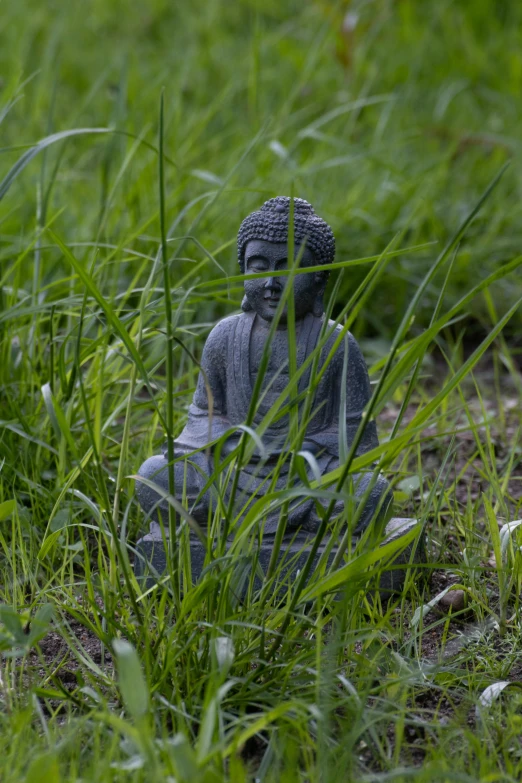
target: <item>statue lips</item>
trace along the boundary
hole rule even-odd
[[[264,295],[264,300],[268,303],[269,307],[276,308],[279,303],[280,299],[280,294],[273,291],[267,291]]]

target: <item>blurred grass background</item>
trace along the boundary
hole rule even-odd
[[[393,258],[352,326],[369,363],[385,355],[407,307],[429,267],[505,162],[514,160],[462,239],[446,285],[443,268],[428,285],[407,338],[418,336],[429,323],[443,289],[445,312],[478,282],[518,255],[520,92],[522,73],[522,7],[512,2],[441,0],[374,0],[370,2],[200,2],[178,5],[158,0],[35,3],[9,0],[2,5],[3,42],[0,52],[0,182],[30,146],[51,134],[87,128],[113,129],[109,133],[76,135],[40,150],[0,199],[0,341],[3,345],[1,414],[18,432],[3,439],[5,497],[11,482],[25,491],[28,481],[50,480],[59,492],[76,462],[73,439],[82,454],[91,443],[76,385],[82,365],[93,406],[94,427],[107,471],[128,474],[156,450],[165,433],[146,393],[132,401],[132,449],[124,448],[125,436],[107,423],[127,394],[129,364],[112,326],[47,227],[66,245],[129,330],[157,390],[159,410],[164,403],[165,315],[162,272],[157,262],[160,240],[158,162],[159,104],[164,89],[166,206],[173,305],[181,338],[197,359],[212,324],[240,306],[241,284],[190,290],[198,282],[224,279],[237,273],[235,239],[242,218],[269,197],[292,192],[308,199],[335,230],[338,261],[378,255],[399,232],[401,247],[421,247]],[[469,302],[464,316],[435,339],[457,368],[463,357],[462,338],[474,344],[522,295],[518,269]],[[67,447],[62,436],[57,471],[43,470],[33,444],[41,427],[47,442],[49,419],[41,390],[47,382],[63,406],[72,433]],[[180,426],[197,377],[197,365],[177,344],[175,426]],[[364,264],[343,270],[336,312],[348,301],[370,267]],[[499,361],[511,367],[519,346],[520,311],[505,328],[510,346]],[[43,509],[39,498],[30,500],[44,530],[48,522],[51,496]],[[101,479],[93,473],[83,491],[95,496]],[[128,530],[132,539],[138,520],[131,514]]]
[[[520,780],[520,596],[522,592],[520,463],[520,374],[516,368],[520,311],[498,337],[493,328],[522,294],[518,268],[466,304],[466,316],[448,328],[450,308],[461,295],[519,255],[522,5],[505,0],[359,0],[351,2],[251,0],[191,2],[99,0],[3,0],[0,7],[0,650],[0,778],[4,781],[117,780],[260,781]],[[383,468],[396,487],[397,513],[426,520],[432,587],[413,576],[398,603],[371,607],[353,579],[340,603],[321,595],[311,608],[296,611],[280,639],[285,613],[276,594],[236,605],[220,570],[185,592],[179,613],[171,585],[147,598],[129,576],[132,547],[146,524],[135,500],[132,474],[166,437],[160,413],[170,405],[180,428],[196,381],[203,339],[218,318],[240,308],[241,284],[192,286],[237,274],[235,239],[242,218],[269,197],[293,191],[311,202],[334,229],[340,262],[380,254],[399,232],[403,252],[389,261],[353,325],[377,383],[394,336],[399,346],[379,407]],[[398,326],[429,268],[507,160],[512,163],[465,233],[455,257],[432,278],[410,328]],[[162,89],[165,103],[166,201],[172,292],[162,290],[157,144]],[[81,127],[113,130],[68,137],[42,149],[9,185],[8,172],[39,139]],[[165,381],[165,312],[171,300],[176,335],[173,392]],[[372,266],[344,268],[337,313]],[[442,297],[432,336],[446,362],[422,363],[429,341],[421,334]],[[466,601],[446,615],[428,614],[451,587]],[[467,349],[490,335],[458,378]],[[479,360],[485,359],[489,370],[483,389]],[[504,700],[498,698],[508,678],[514,686]],[[371,346],[385,358],[371,362]]]
[[[267,197],[291,192],[309,199],[335,230],[339,260],[379,254],[395,233],[407,227],[403,245],[437,244],[398,258],[389,266],[386,279],[358,320],[356,334],[388,336],[394,332],[406,305],[431,261],[507,158],[516,160],[460,245],[447,295],[448,304],[470,284],[519,253],[522,39],[520,3],[495,1],[423,0],[374,0],[370,2],[222,2],[215,0],[178,5],[162,0],[99,0],[43,3],[3,0],[2,9],[3,44],[0,50],[2,124],[0,177],[21,154],[20,145],[31,144],[50,133],[78,127],[110,127],[157,145],[160,89],[166,89],[167,219],[176,222],[175,235],[194,234],[230,275],[236,272],[234,239],[241,219]],[[0,204],[0,259],[16,255],[47,219],[64,241],[118,243],[131,237],[134,249],[156,253],[159,231],[156,153],[126,134],[78,137],[51,147],[26,169]],[[112,295],[126,290],[137,268],[135,259],[119,264],[118,278],[106,267],[101,247],[95,261],[99,283]],[[42,248],[40,289],[67,271],[55,248]],[[500,309],[517,298],[519,286],[512,276],[492,289]],[[180,276],[205,255],[189,240],[175,269]],[[477,299],[470,318],[476,331],[491,327],[491,312]],[[211,321],[231,310],[227,303],[211,298],[203,304],[202,318]],[[345,299],[363,273],[363,267],[343,280]],[[427,322],[439,291],[436,280],[424,310]],[[195,227],[191,223],[205,202],[210,205]],[[221,274],[210,264],[203,274]],[[513,332],[520,326],[520,316],[511,323]],[[240,166],[238,161],[258,136]]]

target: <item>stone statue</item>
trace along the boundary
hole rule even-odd
[[[203,528],[207,525],[217,504],[214,487],[204,489],[214,469],[215,450],[212,444],[229,432],[220,456],[222,461],[238,444],[241,433],[236,427],[246,422],[266,344],[287,278],[272,274],[288,268],[288,231],[290,216],[290,198],[271,198],[242,222],[238,236],[238,260],[242,273],[265,273],[265,277],[245,280],[242,313],[225,318],[211,331],[204,347],[199,378],[185,428],[175,440],[175,492],[186,499],[188,510]],[[302,416],[312,371],[324,371],[308,411],[306,435],[298,450],[312,456],[306,463],[309,480],[340,467],[340,443],[350,449],[371,394],[367,368],[356,340],[347,332],[326,364],[342,328],[325,318],[323,300],[328,274],[322,271],[294,275],[293,286],[297,370],[309,361],[298,382],[294,402]],[[277,479],[271,491],[287,488],[292,451],[289,441],[289,396],[278,406],[274,405],[289,383],[289,360],[287,314],[288,308],[285,302],[268,348],[268,361],[259,387],[260,393],[251,427],[258,430],[266,416],[269,424],[260,434],[264,450],[256,449],[238,477],[234,511],[239,513],[271,486],[271,476],[277,464]],[[332,231],[306,200],[295,198],[294,203],[294,252],[300,268],[328,264],[334,261],[335,243]],[[384,476],[371,472],[349,476],[343,489],[355,519],[352,535],[359,536],[374,519],[383,521],[391,502],[391,492]],[[292,548],[313,536],[320,522],[314,497],[294,499],[287,508],[285,539]],[[137,482],[137,496],[142,508],[151,518],[151,532],[138,543],[147,558],[151,545],[162,541],[159,513],[167,529],[167,503],[148,485]],[[165,453],[149,458],[140,468],[139,475],[152,481],[168,493],[168,461]],[[266,551],[265,564],[281,513],[280,507],[269,513],[264,524],[262,549]],[[378,445],[375,421],[366,422],[356,455],[366,452]],[[342,513],[345,500],[336,499],[332,517]],[[308,359],[322,339],[316,365]],[[299,473],[292,474],[290,484],[299,485]],[[162,569],[157,554],[153,559],[158,571]]]

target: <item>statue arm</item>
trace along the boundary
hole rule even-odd
[[[337,350],[321,384],[318,396],[329,408],[326,416],[327,424],[322,429],[311,434],[310,439],[333,456],[339,457],[340,440],[339,435],[341,427],[345,426],[347,446],[350,448],[362,419],[362,415],[371,397],[371,388],[367,368],[358,343],[352,335],[348,334]],[[378,446],[377,428],[374,420],[367,423],[357,449],[357,456]],[[345,407],[342,403],[341,389],[344,377],[343,366],[346,360]]]
[[[228,346],[228,332],[226,320],[217,324],[208,337],[204,347],[197,384],[192,402],[189,407],[187,424],[176,440],[179,445],[192,448],[199,448],[220,437],[230,425],[227,418],[226,401],[226,366]]]
[[[204,346],[197,384],[193,399],[193,404],[203,411],[211,412],[216,415],[226,415],[226,383],[225,370],[228,345],[227,332],[220,322],[210,333]]]
[[[362,414],[367,407],[372,395],[368,371],[363,355],[357,342],[353,336],[348,334],[348,360],[346,376],[346,416],[347,438],[348,446],[352,443],[362,418]],[[366,425],[365,429],[357,449],[357,455],[362,454],[378,446],[378,439],[375,421],[369,421]],[[343,346],[342,357],[344,363],[345,351]]]

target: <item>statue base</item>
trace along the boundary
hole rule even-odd
[[[382,574],[380,581],[380,593],[383,600],[401,592],[404,585],[407,567],[416,563],[425,562],[425,545],[421,527],[415,518],[392,518],[386,526],[384,543],[388,543],[409,532],[415,527],[419,527],[419,536],[399,554]],[[148,533],[136,543],[136,559],[134,565],[135,576],[139,579],[145,579],[147,588],[152,587],[167,570],[166,552],[161,535]],[[290,541],[283,541],[278,558],[279,582],[282,590],[291,583],[295,583],[299,572],[304,566],[311,548],[311,535],[298,534]],[[235,593],[241,595],[245,591],[253,565],[254,556],[256,556],[258,573],[255,580],[255,588],[260,589],[262,576],[267,571],[274,546],[270,541],[263,541],[256,552],[237,556],[234,561],[234,571],[232,585]],[[206,549],[199,540],[191,537],[190,544],[192,582],[196,584],[203,571],[212,569],[212,564],[205,565]],[[314,561],[313,570],[328,547],[327,540],[319,548]],[[337,552],[335,545],[328,557],[328,565],[332,563]],[[222,559],[220,563],[222,569],[224,564]]]

